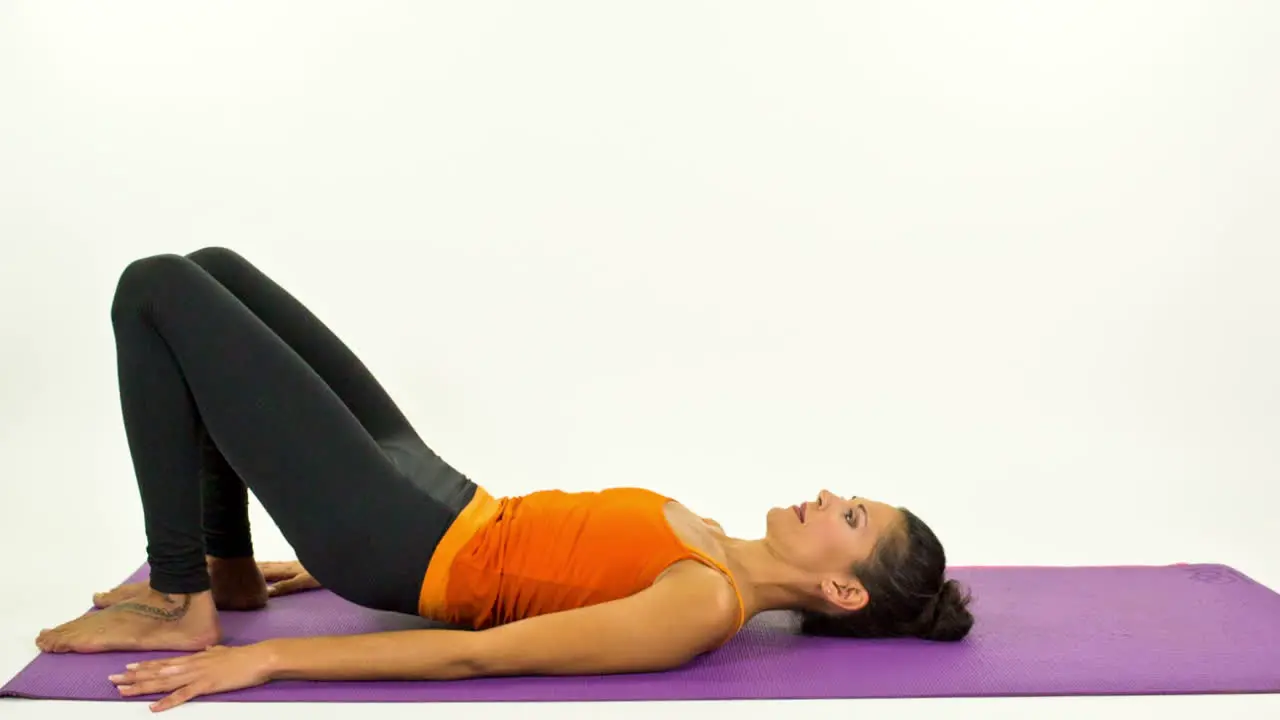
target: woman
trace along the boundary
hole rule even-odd
[[[95,596],[96,611],[38,635],[37,644],[45,652],[171,650],[190,654],[131,666],[111,678],[123,696],[168,694],[152,708],[167,709],[199,695],[253,686],[275,679],[450,679],[496,675],[642,672],[674,668],[725,643],[757,612],[786,609],[800,612],[804,632],[850,636],[912,636],[940,640],[962,639],[973,623],[962,588],[944,577],[945,556],[934,534],[911,512],[871,500],[823,492],[811,502],[769,512],[764,539],[739,540],[670,498],[632,487],[589,493],[538,492],[519,497],[495,498],[429,450],[362,362],[304,306],[236,252],[208,247],[189,255],[159,255],[130,263],[119,279],[111,310],[124,422],[144,512],[150,580]],[[247,514],[247,489],[251,489],[298,554],[301,565],[285,565],[280,591],[321,585],[360,606],[433,618],[453,627],[355,636],[276,639],[242,647],[221,648],[217,609],[255,609],[267,603],[267,577],[280,578],[281,566],[255,563]]]

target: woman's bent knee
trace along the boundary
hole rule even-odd
[[[124,313],[133,311],[144,305],[159,292],[161,288],[189,273],[195,266],[185,257],[175,254],[160,254],[131,261],[122,272],[118,280],[112,302],[111,313],[113,320]]]
[[[190,253],[186,257],[212,273],[217,269],[223,269],[242,265],[247,262],[240,254],[228,248],[219,246],[208,246]]]

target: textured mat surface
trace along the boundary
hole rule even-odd
[[[282,682],[196,701],[314,702],[565,701],[1209,693],[1280,692],[1280,594],[1223,565],[1177,565],[1160,567],[998,567],[953,569],[953,575],[973,588],[978,622],[967,641],[951,645],[910,640],[839,640],[796,637],[785,614],[757,616],[731,643],[676,672],[603,677],[511,678],[440,682]],[[243,644],[270,637],[352,633],[426,626],[421,620],[364,610],[321,590],[272,600],[268,610],[223,614],[227,644]],[[41,655],[0,690],[0,695],[35,698],[119,700],[107,677],[132,661],[178,653],[115,653],[96,655]],[[134,577],[145,577],[145,566]]]

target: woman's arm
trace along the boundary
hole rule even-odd
[[[483,675],[549,675],[604,674],[661,671],[677,667],[720,645],[736,627],[739,609],[735,592],[719,572],[703,565],[691,564],[673,569],[662,581],[630,597],[585,608],[532,618],[478,633],[471,660]]]
[[[171,709],[195,697],[251,687],[277,679],[322,680],[449,680],[483,676],[601,674],[659,671],[674,668],[719,645],[735,627],[738,610],[735,594],[719,573],[699,564],[674,568],[659,583],[630,597],[585,608],[540,616],[478,632],[455,630],[416,630],[345,636],[274,639],[248,646],[212,648],[201,653],[134,664],[110,678],[124,697],[167,694],[150,707],[155,711]]]
[[[732,631],[738,613],[735,596],[719,574],[699,566],[674,571],[657,584],[633,596],[594,606],[536,617],[482,631],[438,630],[404,631],[352,636],[280,639],[263,642],[269,679],[336,680],[439,680],[506,675],[593,674],[655,671],[677,667],[719,644]]]
[[[428,629],[354,635],[271,639],[259,644],[264,655],[265,673],[268,680],[435,680],[458,679],[479,676],[474,647],[478,633],[461,630],[442,630]]]

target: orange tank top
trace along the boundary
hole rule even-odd
[[[644,489],[619,488],[593,492],[542,491],[522,496],[494,498],[481,488],[448,530],[432,555],[420,594],[419,611],[422,616],[451,624],[482,629],[548,613],[584,607],[626,597],[649,587],[666,568],[681,560],[693,559],[720,570],[732,584],[734,577],[722,564],[682,542],[671,528],[663,511],[670,498]],[[746,619],[739,588],[733,584],[739,603],[739,628]]]

